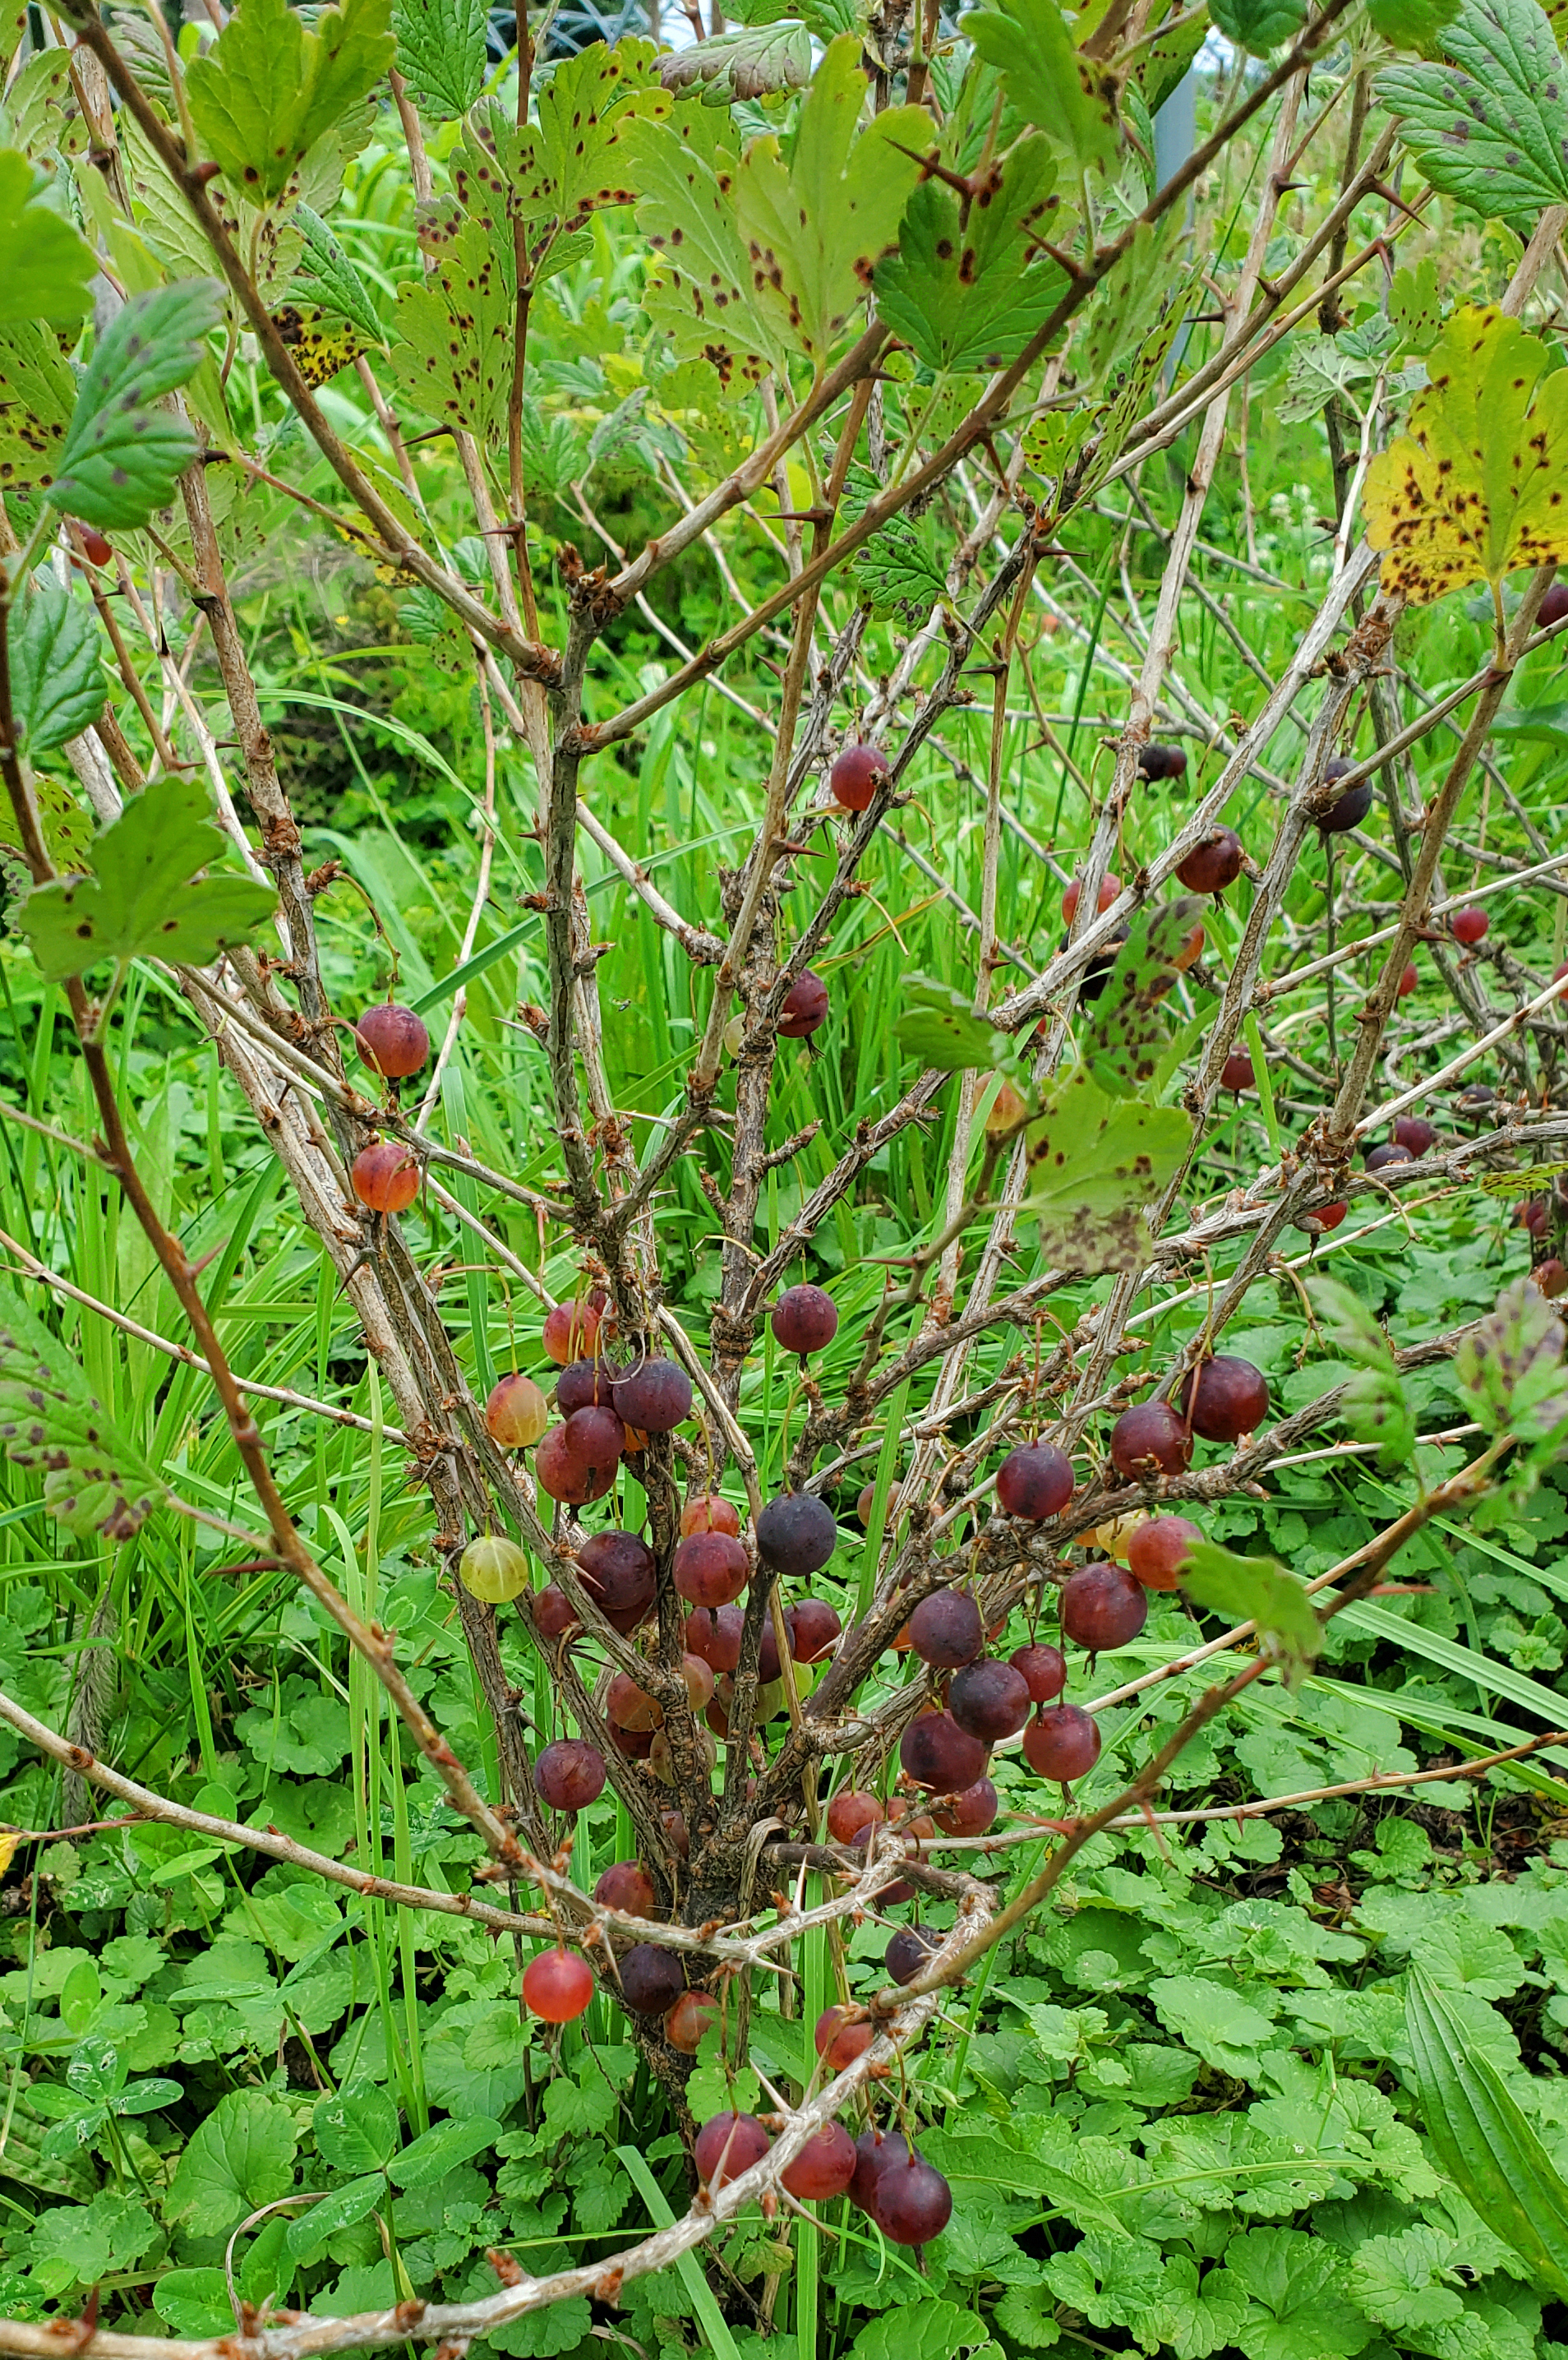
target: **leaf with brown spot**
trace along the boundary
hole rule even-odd
[[[1441,45],[1449,62],[1395,65],[1377,76],[1377,96],[1399,120],[1402,137],[1432,187],[1490,218],[1500,219],[1528,234],[1545,207],[1568,201],[1568,95],[1563,60],[1547,16],[1535,0],[1465,0],[1441,32]]]
[[[1193,1127],[1180,1108],[1150,1107],[1134,1098],[1114,1098],[1099,1088],[1084,1069],[1079,1067],[1057,1090],[1051,1103],[1026,1132],[1029,1185],[1026,1207],[1039,1220],[1042,1251],[1053,1268],[1089,1274],[1135,1269],[1146,1260],[1152,1240],[1145,1214],[1181,1168],[1190,1145]]]
[[[65,1526],[84,1540],[100,1534],[115,1542],[130,1538],[151,1512],[168,1499],[167,1488],[105,1415],[79,1368],[58,1338],[17,1303],[0,1305],[0,1449],[19,1467],[45,1471],[44,1503]]]
[[[1168,1002],[1181,974],[1174,959],[1203,916],[1203,897],[1184,894],[1137,914],[1103,993],[1091,1014],[1084,1032],[1084,1058],[1099,1081],[1113,1091],[1145,1089],[1156,1080],[1173,1030]]]
[[[95,836],[89,850],[91,872],[37,888],[26,897],[19,922],[40,971],[51,981],[83,973],[102,963],[153,955],[172,962],[205,965],[223,945],[242,941],[272,912],[277,901],[273,890],[233,871],[211,876],[201,873],[227,849],[227,840],[212,823],[208,791],[201,779],[170,774],[129,799],[122,814]]]
[[[1553,369],[1550,348],[1497,309],[1465,306],[1451,317],[1426,359],[1432,383],[1411,403],[1408,432],[1371,462],[1363,496],[1368,542],[1385,552],[1382,585],[1421,605],[1478,579],[1497,587],[1509,572],[1568,559],[1568,375]]]
[[[967,13],[962,27],[981,56],[1002,71],[1008,96],[1025,118],[1064,150],[1075,169],[1108,169],[1121,147],[1113,76],[1098,62],[1078,53],[1056,0],[991,0],[991,5]]]
[[[735,175],[733,202],[739,236],[767,262],[753,273],[752,302],[785,351],[805,351],[820,370],[839,336],[866,300],[877,265],[896,243],[901,213],[919,176],[919,156],[931,146],[931,120],[920,107],[891,107],[861,126],[867,96],[859,38],[846,35],[829,46],[804,100],[788,151],[770,135],[750,145]]]
[[[898,253],[877,265],[874,279],[881,319],[933,370],[989,370],[1015,360],[1068,286],[1065,273],[1029,244],[1025,228],[1044,215],[1056,180],[1056,166],[1045,139],[1029,136],[1012,149],[1001,184],[985,204],[973,203],[964,223],[955,193],[935,180],[918,185],[909,199],[899,231]]]

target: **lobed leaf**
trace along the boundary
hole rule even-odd
[[[124,962],[150,952],[181,963],[204,964],[223,945],[245,939],[276,906],[272,890],[238,874],[198,875],[227,849],[227,840],[211,822],[207,789],[199,779],[169,775],[147,787],[93,840],[90,874],[34,889],[23,904],[20,923],[41,972],[52,981],[84,972],[103,961]]]
[[[1192,1544],[1180,1576],[1181,1589],[1196,1603],[1234,1621],[1250,1621],[1279,1660],[1288,1685],[1295,1687],[1315,1658],[1321,1643],[1321,1627],[1302,1583],[1271,1558],[1241,1557],[1214,1542],[1201,1541]]]
[[[1029,1188],[1025,1206],[1038,1219],[1043,1252],[1056,1268],[1092,1273],[1138,1268],[1151,1242],[1145,1212],[1180,1169],[1192,1142],[1192,1124],[1182,1110],[1112,1098],[1080,1068],[1058,1089],[1051,1104],[1026,1132]]]
[[[286,0],[240,0],[215,44],[185,71],[191,119],[205,154],[218,163],[235,193],[259,202],[279,196],[308,151],[358,107],[390,66],[396,48],[389,28],[391,0],[347,0],[318,9],[310,30]]]
[[[46,1474],[46,1503],[57,1519],[85,1540],[97,1532],[115,1542],[129,1539],[167,1495],[167,1487],[109,1418],[60,1339],[18,1304],[0,1310],[0,1446],[13,1463]]]
[[[1550,1444],[1568,1434],[1568,1371],[1563,1366],[1568,1331],[1541,1290],[1523,1277],[1504,1289],[1496,1305],[1460,1342],[1454,1361],[1460,1391],[1479,1424],[1494,1437],[1510,1433],[1526,1444]]]
[[[1218,29],[1230,40],[1254,56],[1265,57],[1300,33],[1306,17],[1304,0],[1213,0],[1211,14]]]
[[[975,1014],[971,997],[955,987],[921,977],[912,977],[907,988],[907,1005],[894,1023],[899,1044],[928,1066],[947,1070],[1018,1071],[1018,1061],[1012,1039],[982,1015]]]
[[[296,281],[321,309],[333,312],[360,332],[367,346],[383,343],[385,334],[373,300],[354,265],[322,217],[303,201],[296,206],[293,218],[303,237],[303,248],[296,270]]]
[[[451,121],[465,114],[479,97],[485,79],[487,12],[484,0],[391,0],[391,27],[397,47],[397,67],[419,112],[437,121]]]
[[[1165,1003],[1182,972],[1174,962],[1202,919],[1204,906],[1202,897],[1183,895],[1137,912],[1100,1000],[1093,1005],[1084,1031],[1084,1056],[1101,1085],[1116,1089],[1140,1090],[1154,1080],[1173,1030]]]
[[[1568,455],[1568,375],[1553,372],[1550,348],[1495,307],[1465,306],[1449,320],[1428,356],[1430,386],[1411,402],[1408,433],[1373,459],[1367,472],[1364,499],[1369,544],[1389,552],[1382,568],[1382,585],[1421,605],[1477,579],[1497,587],[1508,572],[1568,558],[1568,505],[1562,489]]]
[[[1562,57],[1550,20],[1536,0],[1463,0],[1442,34],[1447,62],[1391,67],[1376,79],[1377,96],[1399,119],[1403,140],[1432,186],[1489,218],[1499,218],[1528,232],[1543,208],[1568,200],[1568,96]]]
[[[898,253],[877,265],[875,285],[879,315],[932,371],[993,369],[1015,360],[1066,288],[1066,276],[1054,262],[1040,258],[1025,234],[1055,206],[1056,167],[1047,142],[1038,136],[1020,142],[1008,158],[1005,173],[962,213],[955,192],[933,179],[912,191],[899,230]]]
[[[977,53],[1003,72],[1008,96],[1025,118],[1061,148],[1075,170],[1108,168],[1117,153],[1120,138],[1114,79],[1075,49],[1057,0],[988,0],[987,6],[968,12],[962,23]]]

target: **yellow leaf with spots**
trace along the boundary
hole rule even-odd
[[[1418,604],[1429,603],[1459,586],[1484,580],[1496,590],[1508,572],[1568,559],[1568,372],[1553,371],[1549,348],[1497,309],[1469,306],[1451,317],[1427,358],[1431,382],[1412,401],[1408,432],[1375,459],[1368,469],[1364,498],[1368,542],[1385,552],[1381,585]]]
[[[19,1839],[19,1830],[0,1830],[0,1875],[10,1867]]]

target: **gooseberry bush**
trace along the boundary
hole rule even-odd
[[[84,2349],[154,2300],[161,2350],[646,2346],[618,2323],[639,2281],[679,2282],[708,2349],[768,2337],[787,2277],[800,2352],[830,2349],[827,2306],[931,2297],[931,2353],[1119,2334],[1148,2352],[1522,2354],[1568,2292],[1568,2187],[1481,2027],[1496,1959],[1412,1961],[1381,2049],[1330,2008],[1316,2029],[1333,2109],[1337,2044],[1393,2076],[1349,2075],[1362,2114],[1218,2168],[1148,2135],[1138,2174],[1178,2196],[1175,2229],[1104,2171],[988,2177],[1041,2200],[992,2247],[964,2202],[970,2101],[1002,2121],[1043,2057],[1118,2103],[1116,2065],[1026,1967],[1119,1849],[1140,1862],[1151,1928],[1172,1845],[1248,1830],[1391,1793],[1565,1797],[1549,1691],[1432,1625],[1429,1659],[1545,1724],[1519,1731],[1412,1682],[1384,1761],[1292,1782],[1260,1729],[1331,1723],[1343,1666],[1427,1631],[1393,1560],[1469,1533],[1512,1564],[1567,1448],[1563,870],[1530,791],[1562,717],[1544,692],[1568,609],[1568,380],[1558,348],[1568,146],[1554,22],[1531,0],[1210,0],[1207,6],[811,7],[583,41],[546,11],[497,23],[463,0],[240,0],[191,16],[67,1],[9,13],[0,195],[0,710],[12,1004],[41,1012],[6,1071],[12,1157],[50,1155],[0,1322],[1,1427],[17,1527],[53,1518],[75,1565],[69,1693],[0,1697],[0,1718],[73,1796],[163,1839],[171,1889],[216,1861],[282,1956],[275,2089],[247,2070],[200,2126],[162,2049],[147,2010],[75,1987],[67,2078],[38,2085],[40,2170],[90,2146],[110,2161],[63,2277],[16,2279],[0,2350]],[[91,1649],[136,1654],[185,1611],[138,1567],[169,1562],[236,1612],[183,1638],[197,1726],[126,1753]],[[312,1900],[283,1942],[276,1898],[342,1892],[376,1928],[378,2058],[312,1986]],[[350,1759],[352,1812],[251,1809],[225,1782],[212,1693],[331,1778]],[[419,2028],[453,1921],[489,1938],[462,2070],[426,2080]],[[147,1113],[152,1059],[208,1061],[209,1219],[184,1218],[171,1109]],[[1385,1309],[1380,1254],[1446,1220],[1483,1246],[1476,1289]],[[269,1240],[289,1284],[314,1286],[310,1346],[271,1366],[230,1293]],[[571,2155],[615,2055],[656,2130],[584,2199]],[[1207,2113],[1264,2072],[1242,2001],[1227,2038],[1167,1975],[1163,2018],[1203,2060]],[[219,1951],[216,1900],[147,1907],[84,1869],[75,1911]],[[1359,1518],[1296,1566],[1279,1485],[1309,1461],[1335,1470]],[[308,577],[376,624],[331,663],[274,613]],[[1008,1959],[1034,2045],[1001,2088],[969,2054]],[[1313,2236],[1383,2136],[1402,2159],[1388,2220]],[[377,727],[443,787],[395,830],[363,750]],[[336,1757],[283,1710],[293,1647],[354,1718]],[[276,719],[292,712],[342,729],[345,819]],[[392,654],[430,710],[376,709],[349,658]],[[1517,2339],[1457,2289],[1500,2273],[1536,2301]],[[303,2060],[315,2177],[295,2188],[286,2040]],[[466,2235],[494,2198],[559,2205],[537,2235]],[[467,2173],[483,2196],[409,2243],[409,2204]],[[1248,481],[1306,441],[1307,505]],[[1356,1898],[1301,1884],[1329,1958]],[[1215,2172],[1245,2217],[1308,2224],[1209,2236]],[[1155,122],[1196,87],[1199,126],[1172,166]],[[1244,1795],[1215,1747],[1242,1729],[1262,1770]]]

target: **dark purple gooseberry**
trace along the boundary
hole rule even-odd
[[[789,1288],[779,1299],[770,1317],[773,1332],[782,1349],[803,1359],[825,1348],[834,1338],[839,1317],[832,1298],[823,1289],[809,1284]]]
[[[716,1674],[734,1674],[738,1665],[743,1631],[744,1613],[738,1605],[726,1603],[714,1610],[697,1608],[688,1616],[685,1628],[686,1648],[702,1658]]]
[[[820,1570],[830,1559],[837,1544],[837,1525],[832,1511],[820,1497],[804,1491],[781,1494],[766,1503],[757,1523],[756,1534],[758,1551],[763,1562],[788,1578],[805,1578]]]
[[[1375,1173],[1393,1165],[1407,1164],[1415,1160],[1408,1147],[1393,1142],[1386,1142],[1369,1150],[1365,1158],[1365,1169],[1370,1173]]]
[[[1438,1138],[1435,1127],[1426,1119],[1415,1116],[1399,1116],[1395,1121],[1393,1132],[1394,1143],[1405,1148],[1411,1156],[1418,1159],[1430,1152]]]
[[[684,1969],[679,1955],[654,1944],[639,1943],[629,1949],[619,1960],[619,1982],[621,1996],[626,2007],[640,2015],[663,2016],[679,1997],[685,1985]]]
[[[1216,1354],[1201,1363],[1183,1393],[1192,1430],[1209,1441],[1230,1443],[1255,1432],[1269,1415],[1269,1398],[1267,1381],[1255,1365],[1236,1355]]]
[[[1317,825],[1323,835],[1344,833],[1359,825],[1370,809],[1374,792],[1373,781],[1369,778],[1344,793],[1323,813],[1317,815]],[[1359,766],[1350,758],[1337,757],[1328,761],[1323,773],[1324,782],[1331,783],[1345,776]]]
[[[611,1391],[615,1407],[624,1423],[644,1433],[666,1433],[681,1424],[690,1414],[692,1399],[691,1381],[676,1362],[665,1358],[649,1359],[615,1381]]]
[[[900,1765],[915,1785],[943,1794],[958,1794],[975,1783],[985,1772],[988,1756],[986,1745],[960,1727],[947,1711],[923,1713],[907,1727],[899,1745]]]
[[[943,2175],[933,2167],[913,2159],[884,2165],[876,2179],[874,2220],[890,2241],[911,2247],[921,2247],[945,2229],[953,2211],[952,2189]]]
[[[948,1588],[932,1593],[915,1607],[908,1626],[910,1645],[922,1661],[936,1668],[951,1668],[972,1663],[983,1648],[985,1637],[984,1622],[978,1606],[971,1593]]]
[[[918,1927],[901,1927],[889,1938],[885,1956],[885,1965],[890,1978],[901,1986],[911,1981],[931,1959],[940,1944],[940,1938],[927,1933]]]
[[[1155,1400],[1131,1407],[1117,1418],[1110,1435],[1109,1454],[1114,1467],[1127,1480],[1148,1480],[1159,1476],[1184,1473],[1192,1461],[1192,1437],[1190,1429],[1167,1402]]]
[[[1538,628],[1552,628],[1568,617],[1568,584],[1555,582],[1546,592],[1538,609],[1537,620]]]
[[[1015,1448],[1001,1463],[996,1480],[996,1500],[1005,1513],[1030,1522],[1040,1522],[1059,1513],[1071,1500],[1075,1487],[1074,1470],[1066,1455],[1050,1444],[1038,1443]]]
[[[1028,1679],[1015,1665],[985,1656],[957,1670],[948,1688],[948,1708],[960,1727],[989,1745],[1018,1733],[1029,1716],[1032,1701]]]
[[[1178,746],[1151,742],[1140,748],[1138,763],[1138,774],[1147,781],[1167,780],[1185,775],[1188,759],[1185,749]]]
[[[618,1624],[624,1618],[634,1617],[629,1627],[635,1628],[654,1604],[657,1583],[656,1561],[651,1548],[638,1536],[615,1528],[593,1534],[581,1547],[578,1561],[583,1585],[609,1620]]]
[[[613,1387],[616,1373],[612,1364],[604,1360],[583,1359],[573,1362],[562,1370],[555,1386],[555,1402],[563,1417],[569,1418],[574,1412],[588,1407],[611,1407]]]
[[[595,1800],[604,1786],[606,1772],[604,1759],[597,1748],[583,1739],[556,1740],[542,1750],[532,1767],[535,1786],[541,1797],[552,1808],[575,1813]]]

